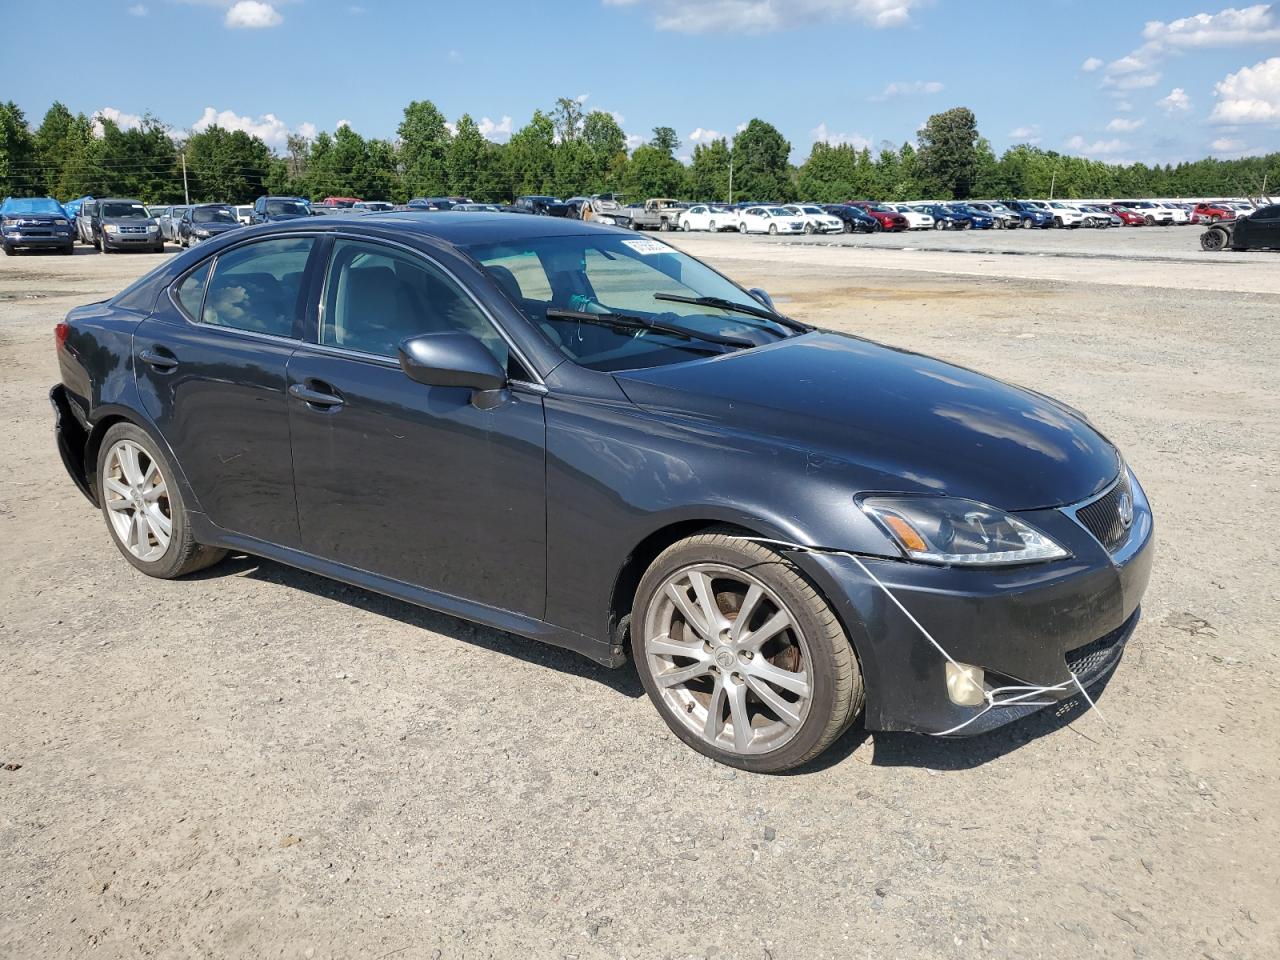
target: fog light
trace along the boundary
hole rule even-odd
[[[947,662],[946,667],[946,685],[949,698],[953,703],[963,706],[976,706],[985,703],[984,684],[984,670],[977,666]]]

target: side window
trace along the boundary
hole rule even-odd
[[[201,319],[204,323],[284,337],[293,337],[295,320],[303,293],[303,275],[314,240],[310,238],[281,238],[237,246],[217,257],[204,301]]]
[[[1260,208],[1254,217],[1259,220],[1273,220],[1280,219],[1280,204]]]
[[[208,279],[212,266],[212,260],[209,260],[181,280],[175,288],[175,295],[183,311],[189,319],[195,320],[199,318]]]
[[[401,340],[427,333],[460,332],[472,334],[484,343],[504,367],[508,364],[508,346],[481,310],[448,276],[421,258],[406,252],[362,241],[338,240],[334,245],[327,279],[320,343],[389,358],[396,358]]]

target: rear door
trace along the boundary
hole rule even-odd
[[[1259,209],[1248,217],[1238,219],[1234,230],[1235,234],[1234,245],[1240,247],[1261,248],[1265,247],[1280,248],[1280,205],[1270,205]]]
[[[203,261],[175,282],[134,334],[134,365],[142,403],[173,450],[207,517],[223,529],[288,547],[297,547],[299,540],[286,400],[286,364],[298,346],[309,286],[309,259],[318,241],[312,237],[275,237],[234,245]]]
[[[519,381],[530,377],[488,314],[442,266],[416,251],[363,238],[335,238],[326,271],[318,325],[288,362],[289,414],[303,549],[312,555],[428,589],[541,619],[544,613],[546,553],[545,428],[540,388],[516,381],[501,403],[487,410],[475,407],[467,388],[428,386],[410,380],[398,366],[398,344],[405,338],[425,333],[459,331],[477,336]]]

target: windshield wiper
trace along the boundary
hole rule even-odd
[[[807,332],[812,329],[809,325],[785,316],[762,306],[758,308],[719,297],[709,296],[691,297],[660,292],[654,294],[654,299],[711,307],[744,314],[771,321],[798,332]]]
[[[681,327],[667,324],[638,315],[613,312],[601,313],[592,313],[553,307],[546,309],[547,319],[565,319],[597,324],[619,329],[645,330],[664,333],[690,340],[696,340],[718,345],[739,348],[750,348],[756,346],[754,342],[741,338],[691,330]]]

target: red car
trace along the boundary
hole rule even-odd
[[[880,224],[882,230],[890,232],[909,230],[909,224],[905,216],[898,212],[868,201],[846,201],[846,205],[858,207],[876,219]]]
[[[361,202],[360,198],[346,197],[327,197],[319,204],[324,207],[332,207],[347,208],[352,207],[356,202]]]
[[[1193,209],[1193,217],[1198,217],[1200,221],[1204,221],[1211,224],[1224,220],[1234,220],[1236,216],[1236,211],[1227,205],[1214,202],[1203,202],[1195,205]]]
[[[1145,216],[1127,208],[1116,206],[1108,208],[1111,212],[1120,217],[1125,226],[1141,226],[1145,225]]]

